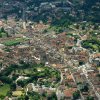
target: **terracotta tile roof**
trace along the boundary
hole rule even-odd
[[[69,80],[73,80],[73,79],[72,75],[68,75],[67,78]]]
[[[62,68],[63,67],[62,64],[52,64],[52,67],[58,68]]]
[[[72,97],[74,92],[76,91],[76,88],[72,88],[65,90],[64,93],[66,97]]]
[[[100,57],[100,53],[97,53],[92,56],[95,58]]]

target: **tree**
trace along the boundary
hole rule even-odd
[[[73,100],[75,100],[79,99],[80,95],[80,92],[79,91],[75,91],[73,94]]]
[[[79,65],[83,65],[84,63],[85,62],[79,61]]]
[[[11,90],[7,92],[7,96],[10,97],[12,96],[12,91]]]
[[[43,97],[47,97],[47,92],[43,92],[42,95]]]
[[[88,95],[87,100],[94,100],[94,97],[90,96],[89,97]]]
[[[9,37],[9,34],[6,32],[7,37]]]
[[[12,83],[12,79],[8,78],[10,77],[5,76],[1,76],[0,79],[1,81],[5,83],[10,84]]]
[[[15,81],[18,77],[18,75],[14,74],[13,73],[12,80]]]
[[[88,92],[89,88],[87,83],[83,84],[82,83],[80,90],[83,92]]]
[[[22,87],[26,86],[25,85],[25,84],[22,80],[18,80],[20,81],[17,81],[17,84]]]
[[[0,31],[0,38],[2,38],[2,35]]]
[[[48,32],[46,28],[43,32],[43,33],[47,33]]]
[[[11,90],[14,91],[16,90],[16,85],[17,84],[13,83],[11,85]]]
[[[54,92],[49,96],[48,96],[47,100],[57,100],[57,97],[55,92]]]
[[[25,100],[29,100],[29,96],[25,95]]]
[[[4,96],[2,95],[0,95],[0,100],[4,100]]]
[[[5,33],[4,27],[2,27],[0,31],[1,33],[4,32]]]
[[[25,100],[25,96],[23,95],[22,95],[17,99],[20,100]]]
[[[39,93],[32,91],[34,92],[29,92],[27,93],[30,99],[31,100],[41,100],[41,97]]]

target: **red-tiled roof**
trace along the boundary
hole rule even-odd
[[[65,90],[64,93],[66,97],[72,97],[74,92],[76,91],[76,88],[72,88]]]

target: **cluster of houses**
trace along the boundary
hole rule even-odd
[[[18,1],[16,0],[8,2],[10,1],[6,1],[2,0],[0,6],[1,4],[1,10],[0,8],[1,15],[0,13],[0,18],[7,16],[14,16],[16,19],[20,17],[25,19],[29,19],[33,20],[31,19],[38,17],[41,13],[44,17],[44,15],[48,16],[48,14],[55,16],[58,12],[63,11],[65,13],[72,13],[73,9],[71,8],[73,8],[73,4],[68,0],[64,1],[52,1],[54,0],[49,1],[45,2],[47,1],[37,1],[37,2],[30,0],[25,1],[25,2]]]
[[[50,88],[37,86],[33,86],[34,84],[29,83],[27,86],[26,91],[32,91],[41,92],[47,91],[48,93],[55,92],[59,100],[62,98],[69,100],[73,99],[73,94],[77,92],[78,90],[81,99],[85,99],[90,96],[95,98],[93,99],[96,100],[99,98],[100,98],[100,79],[99,81],[100,75],[100,69],[96,67],[99,66],[100,66],[100,53],[96,53],[90,54],[89,50],[83,48],[79,42],[80,45],[76,45],[78,41],[75,41],[75,37],[69,36],[71,37],[68,36],[66,32],[59,34],[52,33],[50,34],[40,34],[44,32],[42,31],[49,27],[49,25],[45,25],[42,23],[36,24],[33,26],[34,25],[30,22],[27,22],[26,25],[26,29],[21,27],[23,27],[23,24],[19,25],[20,21],[17,25],[21,31],[22,32],[27,32],[24,34],[19,33],[13,34],[11,35],[13,36],[0,38],[0,72],[10,65],[13,64],[18,64],[20,60],[23,60],[25,62],[34,63],[41,63],[41,62],[45,63],[46,66],[49,66],[55,68],[55,69],[60,71],[61,75],[61,80],[58,87],[56,89],[54,88]],[[4,43],[4,42],[14,40],[16,40],[16,38],[24,38],[26,37],[30,38],[28,39],[22,43],[12,46],[6,46]],[[2,20],[0,23],[1,28],[3,25],[4,28],[8,25],[4,24],[3,24]],[[86,88],[88,89],[84,90],[84,88],[86,84],[88,84]],[[13,22],[11,21],[8,22],[9,25],[8,26]],[[31,28],[31,32],[26,30],[30,30]]]

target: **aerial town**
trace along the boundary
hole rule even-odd
[[[62,10],[70,15],[75,17],[77,15],[73,7],[73,3],[67,0],[64,0],[68,2],[57,1],[51,2],[47,0],[49,2],[42,2],[36,5],[31,6],[32,0],[27,0],[27,7],[25,8],[26,4],[22,4],[24,0],[17,0],[13,1],[9,0],[5,1],[2,0],[3,4],[0,4],[0,100],[100,100],[100,22],[93,22],[83,21],[82,16],[79,17],[82,21],[70,23],[63,19],[66,23],[60,22],[55,23],[55,20],[53,23],[53,17],[50,17],[50,13],[58,19],[62,17],[61,13],[56,13]],[[47,22],[41,19],[38,21],[36,21],[38,16],[42,16],[43,14],[48,18]],[[100,1],[99,3],[95,3],[100,6]],[[16,11],[20,13],[12,13]],[[8,15],[10,11],[12,14]],[[20,17],[22,13],[22,19]],[[47,11],[50,10],[50,12]],[[60,24],[61,25],[55,25]]]

